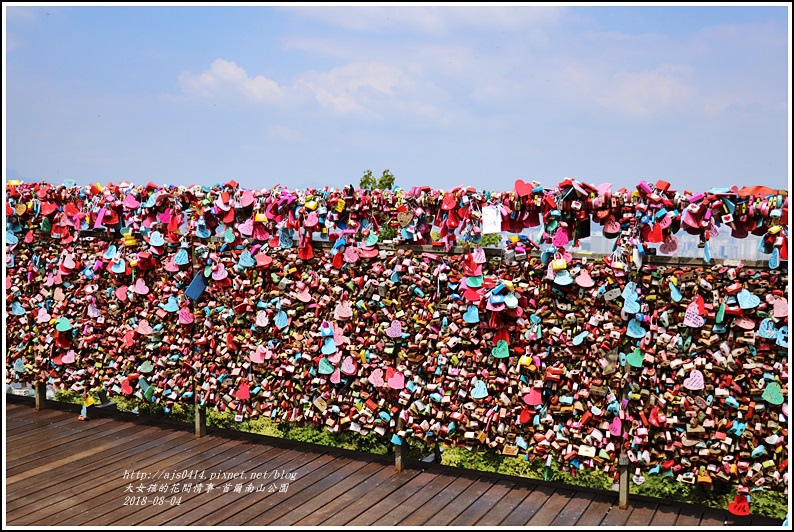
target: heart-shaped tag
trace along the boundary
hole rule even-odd
[[[55,326],[56,330],[60,332],[64,332],[72,330],[72,325],[69,319],[65,317],[61,317],[57,319]]]
[[[773,314],[775,318],[782,318],[788,316],[788,302],[786,299],[775,297],[773,304]]]
[[[349,354],[344,360],[341,366],[341,371],[346,375],[354,375],[357,371],[357,365],[355,361]]]
[[[778,332],[776,326],[775,328],[774,321],[770,318],[766,318],[760,323],[757,335],[763,338],[769,339],[773,339],[777,337]]]
[[[398,371],[394,371],[396,372],[388,379],[387,383],[390,388],[397,390],[402,390],[405,385],[405,379],[404,374]]]
[[[321,350],[323,354],[328,355],[335,353],[337,351],[337,347],[335,342],[333,338],[329,337],[324,339],[324,343]]]
[[[540,389],[532,387],[528,393],[524,395],[523,399],[526,404],[532,406],[536,406],[542,404],[542,393]]]
[[[733,323],[734,326],[747,330],[751,330],[755,329],[756,325],[755,321],[747,316],[741,315],[736,318]]]
[[[470,395],[472,399],[479,400],[486,398],[489,395],[487,387],[484,381],[478,379],[473,389],[471,390]]]
[[[644,357],[642,353],[639,349],[635,348],[631,353],[627,355],[626,359],[627,363],[633,367],[639,368],[643,366]]]
[[[128,287],[124,285],[117,287],[114,292],[115,296],[121,301],[126,301],[127,297],[127,295]]]
[[[154,370],[154,366],[152,362],[149,360],[145,360],[138,368],[141,373],[149,374],[150,373]]]
[[[467,311],[463,314],[463,318],[465,322],[470,324],[479,323],[479,316],[478,307],[473,305],[469,305]]]
[[[328,359],[324,357],[324,358],[320,359],[318,367],[318,373],[322,375],[329,375],[334,372],[335,369],[332,363]]]
[[[509,357],[509,348],[508,343],[504,340],[499,340],[496,345],[491,352],[494,357],[499,359]]]
[[[287,315],[284,311],[279,311],[276,315],[274,321],[275,324],[278,329],[282,329],[286,328],[289,324],[289,319]]]
[[[255,322],[257,326],[261,327],[265,327],[267,326],[269,322],[269,318],[267,314],[264,310],[258,310]]]
[[[339,384],[341,381],[341,376],[340,369],[338,368],[337,367],[331,375],[330,378],[331,383],[335,384]]]
[[[356,263],[359,259],[359,255],[358,248],[352,246],[348,246],[345,250],[344,255],[344,261],[348,263]]]
[[[684,319],[683,324],[688,327],[699,328],[703,326],[705,322],[704,318],[700,316],[697,305],[693,303],[688,306],[686,310]]]
[[[588,270],[586,269],[581,269],[575,280],[577,285],[584,288],[588,288],[594,286],[594,282]]]
[[[26,310],[24,309],[20,303],[16,301],[12,303],[12,307],[11,310],[13,315],[18,316],[22,316],[26,314]]]
[[[173,260],[170,260],[165,263],[164,267],[167,272],[173,273],[178,272],[180,269],[179,265],[174,262]]]
[[[87,315],[91,318],[96,318],[100,316],[101,315],[101,311],[99,309],[96,305],[96,303],[92,301],[87,308]]]
[[[611,435],[619,438],[622,434],[622,421],[619,416],[615,416],[609,426],[609,430]]]
[[[397,219],[400,226],[404,228],[408,226],[411,222],[413,218],[413,214],[409,211],[403,212],[397,212]]]
[[[643,338],[648,332],[643,328],[642,323],[636,319],[631,319],[627,326],[627,330],[626,335],[631,337],[637,339]]]
[[[256,263],[248,250],[244,250],[241,254],[238,262],[238,266],[242,268],[248,268],[253,267]]]
[[[254,220],[250,218],[245,221],[237,225],[237,228],[241,235],[246,236],[252,236],[254,229]]]
[[[180,248],[174,257],[173,262],[180,266],[190,263],[190,258],[188,253],[185,248]]]
[[[143,335],[149,335],[153,333],[153,329],[149,324],[147,320],[141,320],[136,328],[136,333]]]
[[[624,302],[623,309],[627,314],[635,314],[639,313],[641,308],[640,303],[638,299],[629,299]]]
[[[228,277],[228,273],[223,263],[218,263],[217,268],[212,271],[212,275],[213,280],[219,281],[224,279]]]
[[[139,201],[131,194],[127,194],[123,203],[124,207],[132,210],[137,209],[140,205]]]
[[[776,337],[776,345],[784,348],[788,348],[788,327],[783,325],[778,331]]]
[[[139,277],[136,281],[132,288],[133,292],[140,295],[145,295],[149,293],[149,289],[144,280]]]
[[[552,240],[552,244],[556,247],[565,247],[570,241],[567,233],[565,229],[561,226],[557,228],[555,235]]]
[[[254,351],[249,354],[249,358],[252,362],[257,363],[265,363],[265,357],[266,349],[264,345],[260,345]]]
[[[683,296],[677,286],[671,281],[668,283],[669,289],[670,287],[671,299],[675,302],[680,302],[683,298]]]
[[[676,236],[672,234],[668,234],[664,239],[664,242],[659,246],[659,250],[661,253],[670,255],[676,253],[678,250],[679,245],[678,240]]]
[[[767,402],[771,404],[778,405],[782,405],[785,401],[785,396],[781,392],[781,388],[779,384],[774,381],[766,386],[762,394],[762,398]]]
[[[703,373],[696,369],[692,369],[690,373],[689,377],[683,381],[684,387],[690,390],[702,390],[705,385]]]
[[[178,312],[179,308],[177,298],[173,296],[169,296],[168,301],[162,308],[168,312]]]
[[[377,368],[369,375],[368,380],[371,384],[377,388],[384,387],[383,371],[379,368]]]
[[[291,230],[287,229],[288,228],[284,228],[280,231],[279,236],[278,246],[282,249],[289,249],[293,247],[294,243],[291,234]]]
[[[526,197],[531,195],[533,190],[535,187],[529,183],[525,183],[523,180],[519,179],[515,181],[514,187],[516,194],[520,197]]]
[[[76,356],[76,355],[75,351],[71,350],[68,351],[68,352],[61,357],[61,362],[65,364],[67,364],[75,362]]]
[[[124,378],[121,382],[121,393],[124,395],[131,395],[134,391],[128,379]]]
[[[165,243],[164,239],[162,235],[159,231],[155,231],[151,233],[149,240],[149,244],[154,247],[162,247]]]
[[[391,338],[400,338],[402,335],[402,327],[400,321],[396,320],[392,320],[391,324],[386,330],[386,334]]]
[[[378,242],[379,240],[379,236],[376,232],[372,231],[371,230],[365,241],[365,245],[369,247],[375,246]]]
[[[338,302],[335,308],[334,314],[334,318],[338,320],[343,320],[351,318],[353,313],[352,305],[348,300]]]
[[[236,393],[235,396],[238,399],[245,400],[250,398],[250,389],[248,383],[241,384]]]
[[[760,304],[760,298],[752,293],[745,289],[743,289],[736,295],[740,307],[745,310],[755,308]]]
[[[735,497],[733,502],[728,504],[728,508],[729,512],[735,515],[740,516],[746,516],[750,514],[749,505],[747,498],[740,494],[737,494]]]
[[[51,320],[51,316],[49,313],[46,308],[42,307],[38,312],[37,317],[37,323],[45,323]]]

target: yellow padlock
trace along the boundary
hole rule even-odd
[[[335,207],[335,210],[339,213],[343,212],[345,208],[346,203],[343,199],[339,199]]]
[[[317,209],[318,205],[317,201],[312,199],[308,201],[306,201],[305,206],[307,209],[313,211]]]
[[[255,217],[255,221],[258,222],[267,222],[267,218],[265,214],[266,213],[256,213]]]

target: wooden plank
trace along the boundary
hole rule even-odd
[[[700,526],[724,526],[725,522],[725,517],[724,513],[712,508],[706,508],[703,513],[701,517]]]
[[[680,508],[669,505],[659,505],[650,523],[651,526],[672,526],[675,524]]]
[[[18,482],[22,482],[40,473],[49,472],[81,459],[89,459],[98,452],[121,445],[123,440],[119,441],[119,437],[132,436],[142,429],[138,426],[122,424],[117,424],[109,427],[102,437],[95,439],[91,437],[101,433],[84,434],[84,438],[79,438],[49,452],[43,452],[39,459],[34,455],[30,455],[31,460],[6,469],[6,478],[7,486]],[[116,438],[110,438],[110,434],[117,434]],[[30,446],[32,450],[38,446]]]
[[[516,484],[514,481],[501,479],[497,481],[490,481],[493,483],[491,487],[471,504],[461,513],[457,517],[451,521],[450,526],[463,525],[470,525],[477,522],[481,518],[509,492]]]
[[[347,524],[365,512],[384,498],[410,483],[415,482],[421,471],[416,469],[407,469],[400,473],[396,473],[393,467],[389,467],[390,474],[388,478],[363,496],[356,499],[352,503],[336,512],[322,523],[329,526],[342,526]]]
[[[59,430],[82,427],[83,428],[96,424],[101,424],[100,421],[111,421],[108,419],[101,419],[86,421],[79,421],[76,415],[48,410],[45,412],[51,412],[57,414],[47,419],[32,419],[28,420],[18,428],[13,426],[8,431],[8,435],[6,439],[9,443],[23,442],[28,441],[36,435],[43,437],[45,434],[50,435],[57,435]]]
[[[296,480],[288,483],[292,491],[268,493],[263,498],[231,516],[225,520],[220,522],[221,526],[225,525],[240,526],[245,524],[258,525],[257,520],[265,512],[283,503],[292,497],[332,474],[351,463],[352,459],[330,452],[316,461],[315,466],[300,474],[299,479],[296,475]]]
[[[136,495],[124,492],[123,482],[116,492],[115,500],[108,501],[100,505],[96,505],[90,510],[64,523],[73,526],[92,524],[110,525],[114,523],[124,522],[139,511],[153,512],[161,510],[161,506],[147,505],[123,505],[124,495]],[[162,462],[158,468],[166,471],[189,469],[212,471],[226,459],[239,453],[244,447],[243,442],[232,440],[226,440],[208,449],[197,457],[176,456],[169,460]],[[154,493],[144,493],[147,499],[155,497]],[[168,481],[169,486],[174,482]],[[150,479],[146,483],[153,483]],[[159,484],[163,482],[155,482]]]
[[[200,479],[195,480],[191,479],[185,481],[173,480],[170,485],[180,485],[181,489],[178,495],[180,501],[180,505],[163,504],[158,507],[142,508],[136,513],[123,520],[118,522],[118,526],[132,526],[145,524],[147,526],[160,526],[172,521],[179,521],[181,515],[197,504],[204,492],[196,492],[192,489],[196,483],[205,482]],[[225,453],[221,459],[216,461],[216,467],[221,471],[229,471],[243,473],[234,483],[240,483],[254,486],[258,485],[263,481],[259,480],[254,483],[249,472],[254,464],[258,465],[267,460],[267,455],[272,454],[273,448],[249,442],[245,448],[235,448],[235,453],[229,458],[229,453]],[[186,484],[190,489],[185,492]]]
[[[373,522],[373,526],[396,526],[398,523],[418,510],[429,500],[452,483],[459,476],[455,475],[441,474],[432,480],[398,506],[393,509]]]
[[[116,470],[108,469],[105,476],[98,480],[87,490],[82,484],[72,484],[63,493],[65,497],[62,501],[39,509],[37,513],[31,516],[19,519],[19,525],[52,523],[52,516],[57,515],[59,519],[68,520],[97,505],[112,501],[116,506],[123,502],[124,489],[131,481],[123,478],[125,469],[129,469],[132,465],[136,471],[153,472],[158,470],[161,464],[167,468],[169,464],[168,459],[176,455],[187,455],[194,456],[206,450],[218,446],[218,438],[200,439],[193,438],[182,445],[175,447],[161,447],[161,452],[150,459],[123,466]],[[77,501],[86,501],[77,505]]]
[[[442,511],[431,516],[424,524],[424,526],[446,526],[459,515],[472,503],[478,499],[492,487],[494,480],[480,476],[474,481]]]
[[[159,446],[166,445],[173,446],[188,440],[189,435],[177,432],[165,434],[161,440],[153,442],[148,440],[149,434],[156,433],[158,429],[152,427],[137,434],[136,446],[126,448],[124,452],[119,452],[112,449],[106,450],[92,460],[86,460],[85,463],[77,462],[61,469],[56,476],[40,476],[25,484],[25,487],[12,494],[8,494],[6,509],[7,514],[12,511],[30,504],[39,504],[45,500],[48,505],[63,499],[64,486],[79,482],[84,485],[90,485],[97,479],[107,476],[107,469],[117,462],[124,466],[137,462],[160,451]]]
[[[310,514],[302,518],[295,523],[296,526],[325,525],[333,516],[340,512],[344,512],[350,506],[364,497],[370,499],[377,498],[376,489],[394,475],[393,465],[381,464],[377,472],[354,487],[345,491],[333,500],[327,503]]]
[[[600,526],[624,526],[632,512],[631,506],[625,509],[620,509],[616,503],[611,508],[600,524]]]
[[[373,475],[393,467],[376,462],[365,463],[364,467],[336,483],[331,489],[321,491],[319,495],[312,496],[284,514],[269,521],[258,520],[258,524],[273,526],[292,526],[301,520],[316,513],[330,503],[337,501],[354,488],[366,483]],[[308,490],[301,492],[301,496],[306,498]],[[294,505],[296,501],[290,500],[290,505]]]
[[[122,465],[129,466],[130,462],[135,462],[145,457],[137,446],[124,452],[117,452],[107,451],[111,456],[98,456],[93,459],[89,459],[68,464],[60,469],[57,475],[37,475],[24,484],[24,488],[18,490],[6,498],[6,515],[29,504],[40,504],[44,500],[48,506],[64,498],[65,487],[73,483],[88,485],[95,480],[102,480],[106,478],[108,464],[123,460]],[[145,438],[150,434],[158,432],[156,428],[152,427],[135,435],[145,444]],[[182,434],[177,433],[171,433],[165,442],[169,444]],[[154,449],[149,452],[153,455],[158,449]]]
[[[258,526],[290,526],[298,520],[342,494],[348,489],[370,475],[382,466],[367,460],[353,458],[348,464],[307,488],[300,490],[287,499],[257,518],[248,523],[254,523]]]
[[[457,497],[472,485],[479,476],[466,474],[457,478],[445,488],[439,491],[423,505],[412,512],[397,524],[400,526],[422,526],[427,521],[439,513],[446,512],[449,506],[454,504]]]
[[[205,489],[203,502],[192,508],[188,508],[189,511],[179,516],[180,524],[189,525],[197,522],[202,519],[212,519],[219,518],[229,505],[238,501],[239,497],[232,492],[224,493],[220,490],[209,491]],[[289,449],[284,452],[275,456],[263,464],[263,468],[257,467],[258,471],[269,471],[285,469],[289,470],[293,470],[293,465],[305,456],[303,451],[293,449]]]
[[[217,495],[213,489],[210,493],[202,483],[200,487],[200,492],[196,492],[194,487],[194,496],[189,500],[189,504],[180,504],[159,515],[156,521],[166,525],[177,525],[181,526],[185,523],[196,519],[201,515],[206,515],[212,513],[214,508],[220,508],[223,503],[223,496],[233,494],[234,498],[242,496],[231,491],[224,495],[221,489]],[[263,453],[254,458],[240,468],[247,473],[249,481],[258,489],[269,482],[262,478],[252,478],[253,474],[267,473],[277,460],[292,452],[288,449],[263,445],[262,449]],[[147,521],[147,527],[155,522]],[[204,513],[197,514],[195,510],[200,510]]]
[[[476,524],[478,527],[491,526],[499,526],[512,511],[520,505],[534,490],[530,487],[517,485],[507,493],[498,504],[493,506]]]
[[[438,473],[422,472],[409,482],[398,486],[393,492],[380,498],[378,502],[370,506],[363,512],[357,513],[356,517],[350,520],[347,524],[351,526],[369,526],[382,516],[401,504],[411,496],[440,475]],[[350,513],[356,513],[355,506]]]
[[[633,508],[629,517],[626,522],[626,526],[646,526],[650,525],[651,520],[659,504],[643,502],[639,502],[632,505]]]
[[[573,491],[565,489],[557,489],[549,498],[546,502],[533,516],[526,525],[529,526],[545,526],[550,525],[552,521],[556,518],[559,513],[568,503],[574,494]]]
[[[687,508],[681,508],[675,526],[679,526],[690,527],[697,526],[700,522],[703,511],[699,509]]]
[[[206,515],[190,524],[192,525],[205,526],[213,526],[225,522],[239,522],[235,517],[238,513],[245,512],[248,517],[259,513],[251,509],[268,497],[278,493],[255,493],[253,497],[249,498],[235,497],[228,501],[227,504],[212,514]],[[339,455],[321,451],[315,452],[302,452],[292,463],[294,468],[288,471],[296,473],[296,480],[308,476],[314,471],[322,468],[322,466],[334,460]],[[291,486],[294,490],[296,485]]]
[[[43,431],[36,436],[31,435],[29,439],[13,443],[12,453],[7,464],[9,468],[54,454],[66,446],[87,438],[92,438],[98,434],[106,434],[121,431],[131,427],[120,424],[109,419],[97,424],[57,428],[54,433]]]
[[[502,522],[500,526],[524,526],[549,498],[554,493],[555,488],[548,486],[536,485],[532,491],[513,511],[508,514]]]
[[[593,499],[577,522],[577,526],[599,526],[607,515],[613,505],[617,506],[617,494],[613,495],[597,494]]]
[[[575,492],[569,501],[552,522],[550,526],[563,526],[567,527],[575,525],[587,509],[595,496],[593,493],[579,493]]]

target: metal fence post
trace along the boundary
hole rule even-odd
[[[35,402],[35,410],[38,411],[42,410],[46,408],[46,390],[47,392],[46,382],[42,381],[34,382]]]

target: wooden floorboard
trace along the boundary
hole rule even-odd
[[[546,502],[533,516],[528,522],[528,526],[549,526],[559,513],[568,503],[574,495],[573,491],[565,489],[557,489],[549,498]]]
[[[452,526],[458,526],[477,522],[495,505],[516,485],[515,481],[502,479],[494,482],[490,488],[473,502],[449,524]]]
[[[595,494],[578,493],[574,493],[570,500],[554,519],[550,524],[553,526],[560,526],[567,527],[574,526],[585,512],[594,498]]]
[[[501,523],[502,526],[525,526],[527,523],[549,498],[554,493],[555,488],[548,486],[535,486],[533,489],[517,507],[505,517]]]
[[[26,404],[13,402],[6,405],[6,492],[5,521],[8,526],[247,526],[344,526],[410,527],[583,526],[627,527],[768,526],[781,526],[781,521],[760,516],[736,517],[723,510],[645,498],[630,499],[627,510],[617,509],[617,494],[415,462],[399,474],[388,458],[257,436],[216,431],[203,438],[196,438],[189,426],[118,414],[79,422],[74,411],[52,407],[38,412]],[[238,472],[238,480],[205,481],[160,478],[163,473],[201,471],[206,475]],[[147,496],[147,505],[124,505],[125,498]],[[150,478],[138,479],[123,478],[131,470],[142,472]],[[276,479],[275,471],[295,474],[294,480]]]
[[[380,527],[394,526],[404,519],[422,508],[426,502],[445,489],[458,478],[452,475],[439,475],[426,485],[412,495],[402,503],[375,521],[372,525]]]
[[[456,499],[477,480],[478,475],[465,475],[454,479],[450,484],[443,489],[439,491],[421,506],[404,517],[398,524],[400,526],[422,526],[435,515],[439,513],[446,513],[451,505],[457,505]]]
[[[512,489],[495,505],[481,518],[477,521],[476,526],[480,527],[493,526],[499,526],[512,511],[520,505],[526,498],[533,491],[531,487],[517,485]]]
[[[362,480],[356,482],[355,486],[329,501],[314,511],[296,521],[293,525],[300,526],[324,525],[336,515],[341,512],[347,512],[348,508],[365,497],[369,499],[377,497],[377,491],[381,485],[396,475],[393,467],[376,464],[367,467],[378,466],[374,474]]]
[[[631,513],[626,522],[626,526],[639,526],[641,527],[650,525],[650,522],[659,504],[649,503],[637,503],[631,506],[633,506]]]
[[[613,496],[604,494],[597,494],[590,503],[587,509],[577,522],[577,526],[599,526],[606,517],[612,506],[617,504],[617,495]]]
[[[382,500],[404,486],[416,482],[422,471],[417,469],[408,469],[398,473],[394,472],[394,467],[389,467],[390,473],[389,477],[370,492],[355,500],[355,502],[333,514],[323,524],[331,526],[345,526],[360,516]]]
[[[398,506],[440,475],[436,473],[423,472],[418,475],[409,483],[403,484],[397,487],[389,494],[383,497],[377,502],[358,515],[347,523],[352,526],[370,526],[378,519]],[[355,513],[355,507],[351,510]]]

